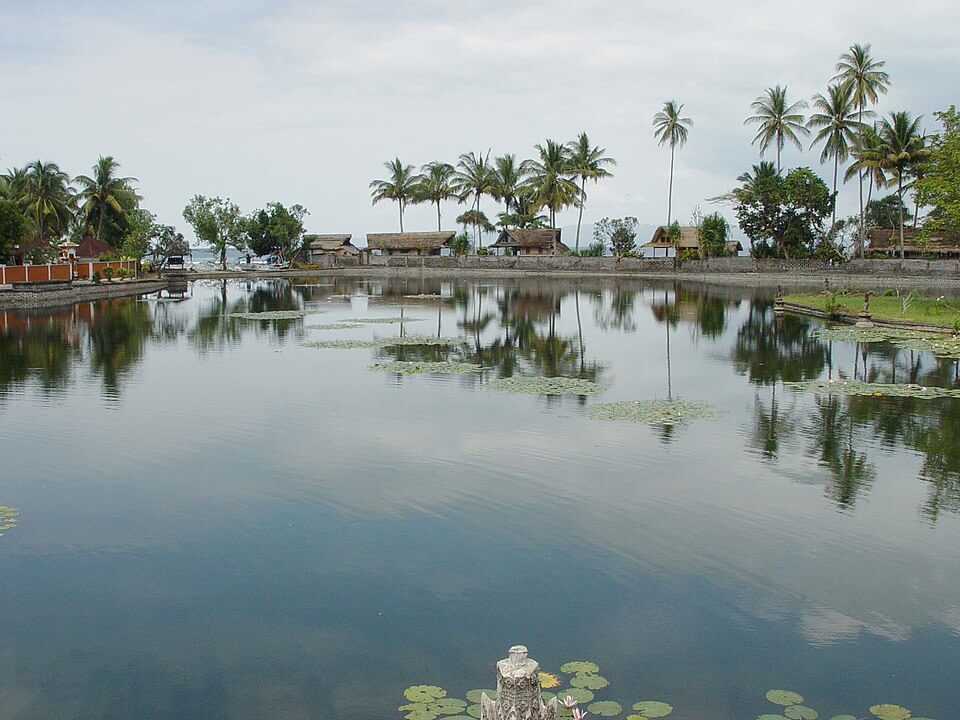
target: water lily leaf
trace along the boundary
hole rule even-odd
[[[0,536],[15,526],[20,513],[19,508],[4,505],[0,505]]]
[[[946,397],[960,397],[960,388],[944,388],[911,384],[868,383],[857,380],[847,379],[845,380],[820,380],[793,382],[783,382],[784,386],[820,394],[838,395],[842,396],[909,397],[921,399],[932,399]]]
[[[463,712],[468,704],[463,700],[451,698],[443,698],[431,704],[432,709],[434,707],[438,710],[440,714],[447,715]]]
[[[336,323],[320,324],[310,325],[306,326],[306,329],[317,330],[331,330],[354,329],[364,327],[360,324],[347,322],[338,322]]]
[[[345,322],[353,323],[376,324],[394,324],[418,321],[422,320],[425,318],[415,317],[404,317],[396,316],[394,317],[381,317],[359,318],[351,318]]]
[[[288,320],[299,319],[312,314],[319,314],[323,312],[322,310],[277,310],[275,311],[245,312],[230,313],[228,317],[251,320]]]
[[[626,720],[651,720],[646,717],[641,715],[635,714],[631,714],[626,716]]]
[[[577,673],[575,674],[594,673],[599,672],[599,666],[595,663],[587,661],[572,661],[561,665],[560,670],[563,673],[568,674]]]
[[[478,703],[473,705],[468,706],[467,711],[468,715],[474,718],[480,718],[481,712],[481,707]]]
[[[414,703],[426,703],[435,701],[446,697],[447,693],[443,688],[437,686],[427,685],[416,685],[407,688],[403,691],[404,697]]]
[[[817,720],[819,713],[811,708],[801,705],[792,705],[785,708],[784,715],[792,720]]]
[[[375,363],[370,366],[370,370],[377,370],[400,374],[459,374],[483,371],[483,367],[477,364],[464,362],[447,362],[393,361],[395,362]]]
[[[607,679],[599,675],[593,674],[579,674],[570,680],[570,686],[592,690],[599,690],[610,684]]]
[[[569,688],[557,692],[557,696],[561,701],[568,696],[572,697],[576,701],[581,704],[592,702],[594,700],[595,696],[593,692],[587,689],[579,688]]]
[[[910,717],[912,712],[898,705],[890,704],[878,704],[869,708],[870,713],[883,720],[905,720]]]
[[[348,349],[371,348],[383,348],[397,346],[413,346],[417,345],[432,346],[447,346],[459,344],[459,340],[455,338],[440,338],[432,336],[406,336],[400,337],[365,339],[335,339],[304,343],[304,347],[319,349]]]
[[[828,328],[822,328],[814,332],[814,336],[827,340],[835,340],[868,343],[889,341],[899,348],[931,352],[939,357],[960,358],[960,336],[899,328],[875,326],[871,327],[839,326]]]
[[[781,715],[768,714],[764,714],[757,717],[757,720],[786,720],[788,719]]]
[[[409,711],[404,717],[408,720],[436,720],[440,714],[427,708],[426,704],[418,704],[415,708]]]
[[[833,717],[829,720],[858,720],[858,718],[852,715],[838,715]],[[922,719],[916,719],[919,720],[924,720]]]
[[[787,706],[790,705],[798,705],[803,702],[803,696],[795,692],[783,690],[771,690],[766,693],[766,699],[775,704]]]
[[[560,377],[510,377],[494,380],[489,384],[494,389],[506,392],[551,395],[588,395],[603,391],[604,387],[590,381],[581,379]],[[568,663],[560,668],[564,672],[592,672],[590,671],[567,671],[562,668],[572,663]],[[595,666],[592,662],[586,665]]]
[[[671,400],[655,399],[643,401],[632,401],[594,404],[588,407],[585,413],[589,418],[608,421],[623,420],[657,426],[668,426],[684,424],[695,419],[711,419],[719,416],[719,412],[706,403],[693,402],[680,399]]]
[[[481,689],[477,689],[466,692],[466,699],[470,702],[476,704],[480,702],[482,693],[486,693],[489,699],[496,699],[497,695],[497,690]]]
[[[612,701],[598,701],[590,704],[587,709],[590,713],[596,716],[611,717],[615,716],[621,713],[623,708],[620,704]]]
[[[636,710],[639,714],[648,718],[660,718],[668,716],[673,710],[673,706],[663,702],[657,701],[642,701],[634,704],[631,709]]]

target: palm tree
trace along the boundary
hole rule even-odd
[[[96,238],[100,241],[105,217],[108,211],[122,216],[126,212],[119,198],[125,192],[133,192],[130,183],[136,181],[136,178],[124,177],[117,177],[116,172],[121,165],[110,156],[101,156],[93,168],[93,176],[79,175],[74,180],[81,185],[76,197],[81,204],[79,209],[86,223],[96,219]]]
[[[403,216],[406,205],[415,198],[415,191],[419,182],[418,176],[414,175],[414,165],[404,165],[398,157],[383,164],[389,172],[389,178],[374,180],[368,185],[372,190],[372,205],[384,200],[394,201],[398,203],[399,210],[400,232],[403,232]]]
[[[886,93],[890,85],[889,75],[883,70],[886,62],[874,60],[871,55],[871,44],[854,44],[840,58],[836,65],[836,75],[832,81],[849,83],[852,87],[854,102],[858,109],[858,122],[862,124],[867,105],[876,104],[880,95]],[[865,246],[865,207],[863,195],[863,187],[864,173],[858,173],[860,202],[860,248],[862,253]]]
[[[904,232],[903,197],[905,181],[912,167],[930,154],[930,149],[926,147],[923,133],[920,131],[919,124],[922,116],[911,118],[909,111],[891,112],[889,118],[883,119],[879,132],[882,143],[883,157],[881,163],[884,169],[891,171],[897,180],[899,204],[899,238],[901,259],[905,257],[904,246]]]
[[[575,250],[579,255],[579,240],[586,195],[585,187],[588,179],[598,182],[602,178],[611,177],[612,173],[607,170],[605,166],[615,166],[616,162],[613,158],[605,155],[606,149],[599,146],[592,146],[586,132],[581,132],[577,139],[567,144],[570,155],[570,170],[580,178],[579,199],[577,203],[579,210],[575,246]]]
[[[538,208],[546,207],[549,211],[550,227],[555,228],[557,211],[578,201],[579,189],[574,180],[570,162],[570,153],[566,146],[554,140],[547,139],[545,143],[535,145],[540,160],[529,159],[522,162],[522,169],[527,178],[525,185],[530,190],[533,207]]]
[[[655,131],[654,136],[660,146],[669,144],[671,150],[670,171],[668,190],[668,212],[666,228],[670,229],[672,217],[672,190],[674,171],[674,160],[676,147],[682,147],[686,143],[688,136],[688,128],[693,126],[693,121],[688,117],[681,117],[682,105],[673,100],[669,100],[664,103],[663,109],[656,114],[653,121]]]
[[[846,161],[849,156],[851,146],[855,141],[863,112],[855,109],[853,87],[849,82],[830,85],[826,96],[818,93],[813,99],[814,112],[807,122],[808,128],[820,128],[810,147],[822,142],[823,146],[819,162],[824,163],[833,158],[834,162],[833,185],[833,209],[831,231],[836,227],[836,203],[839,165],[841,161]]]
[[[504,214],[510,215],[516,204],[523,178],[520,165],[516,161],[516,156],[512,154],[507,154],[494,159],[494,170],[493,185],[491,193],[497,200],[504,202],[505,207]]]
[[[801,100],[790,104],[787,97],[787,88],[778,85],[767,89],[764,95],[758,97],[751,106],[756,114],[747,118],[744,124],[757,124],[759,129],[751,144],[759,143],[761,156],[773,142],[777,153],[777,173],[781,171],[781,153],[788,140],[802,151],[802,144],[797,133],[805,135],[810,132],[804,124],[804,117],[801,110],[807,107],[806,102]]]
[[[454,182],[462,202],[473,195],[472,207],[479,214],[481,213],[480,204],[483,194],[493,194],[495,185],[494,171],[489,162],[490,150],[485,154],[472,152],[463,154],[459,157]],[[481,238],[479,225],[474,225],[476,246],[480,247]]]
[[[45,163],[38,160],[27,165],[26,184],[24,190],[24,205],[34,220],[38,231],[38,238],[42,243],[46,238],[47,230],[58,236],[68,227],[73,208],[73,191],[69,184],[70,177],[54,163]]]
[[[888,184],[885,173],[883,141],[879,133],[878,124],[861,126],[850,151],[854,161],[845,174],[844,180],[848,181],[855,175],[868,180],[868,188],[865,207],[869,207],[874,187],[881,188]],[[859,249],[858,254],[863,258],[865,249],[866,227],[866,215],[864,211],[860,217]]]
[[[0,176],[0,198],[13,202],[19,205],[23,203],[25,198],[27,185],[29,180],[28,171],[26,167],[9,169],[4,175]]]
[[[424,165],[421,169],[422,173],[417,189],[417,198],[422,202],[428,202],[436,205],[438,226],[438,231],[442,231],[441,220],[441,202],[459,197],[454,184],[455,169],[448,163],[435,161]]]

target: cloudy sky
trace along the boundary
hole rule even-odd
[[[370,204],[368,184],[394,155],[416,165],[436,159],[453,162],[468,149],[528,155],[543,138],[569,139],[584,130],[619,161],[616,177],[591,190],[584,220],[632,214],[648,224],[665,220],[669,153],[652,140],[651,119],[666,98],[676,98],[695,122],[688,145],[679,153],[675,185],[675,217],[687,220],[697,205],[710,212],[706,199],[730,189],[736,176],[757,159],[750,128],[742,126],[752,100],[769,85],[786,83],[793,98],[808,98],[825,87],[837,56],[853,42],[871,42],[876,56],[885,60],[894,85],[880,110],[905,109],[926,115],[960,100],[959,6],[953,0],[769,2],[742,0],[688,3],[543,0],[409,0],[327,1],[197,0],[190,2],[0,0],[0,168],[40,159],[56,161],[71,174],[86,172],[100,154],[111,154],[137,179],[147,207],[185,231],[181,210],[193,193],[229,196],[247,211],[273,200],[306,205],[311,232],[395,231],[395,207]],[[431,229],[430,209],[410,209],[406,229]],[[818,164],[819,152],[787,153],[784,164]],[[841,213],[854,210],[856,191],[850,185],[841,192]],[[559,215],[561,226],[576,223],[574,209]]]

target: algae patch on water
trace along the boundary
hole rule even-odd
[[[364,339],[351,339],[323,340],[303,344],[304,347],[319,349],[348,349],[371,348],[382,348],[398,346],[449,346],[459,344],[460,340],[456,338],[448,338],[428,336],[405,336],[403,337]]]
[[[552,395],[588,395],[603,391],[604,387],[591,381],[581,379],[561,377],[510,377],[493,380],[490,385],[494,389],[506,392],[518,393]]]
[[[400,323],[420,321],[424,319],[419,317],[409,317],[393,316],[391,317],[352,318],[350,318],[347,322],[353,323],[376,324],[396,324]]]
[[[461,374],[482,371],[482,366],[477,364],[462,362],[445,362],[396,361],[384,363],[375,363],[370,366],[370,370],[375,370],[398,374]]]
[[[19,508],[4,505],[0,505],[0,536],[15,526],[20,513]]]
[[[322,310],[275,310],[274,311],[242,312],[231,313],[228,317],[250,320],[289,320],[300,319],[308,315],[319,314],[323,312]]]
[[[589,418],[607,421],[622,420],[659,426],[681,425],[696,419],[713,419],[719,416],[720,412],[708,403],[687,401],[682,399],[671,400],[659,399],[640,401],[628,401],[593,404],[584,412]]]
[[[814,336],[822,340],[831,341],[842,341],[868,343],[890,342],[898,348],[930,352],[941,357],[960,358],[960,336],[915,330],[877,326],[834,326],[813,331]]]
[[[870,383],[857,380],[847,379],[845,380],[820,380],[789,382],[783,382],[784,386],[815,393],[848,396],[901,397],[907,397],[923,399],[931,399],[949,397],[955,398],[960,397],[960,389],[935,387],[910,384]]]
[[[319,324],[306,326],[306,329],[317,330],[333,330],[356,329],[363,327],[363,325],[352,322],[336,322],[338,323]]]

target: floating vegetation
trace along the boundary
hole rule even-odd
[[[585,661],[572,661],[561,665],[560,669],[562,673],[569,674],[589,674],[599,672],[599,666],[593,662]]]
[[[909,397],[923,399],[931,399],[947,397],[960,397],[960,389],[944,388],[911,384],[870,383],[849,379],[845,380],[819,380],[792,382],[783,382],[785,386],[820,394],[826,394],[850,396],[899,397]]]
[[[804,699],[802,695],[791,691],[783,690],[771,690],[766,693],[766,699],[775,704],[784,706],[799,705]]]
[[[480,703],[481,697],[484,693],[491,699],[496,699],[498,693],[496,690],[482,689],[477,689],[466,692],[466,699],[470,702],[476,704]]]
[[[386,346],[413,346],[417,345],[438,346],[446,346],[457,345],[462,341],[458,338],[426,336],[419,336],[413,335],[394,338],[389,341]]]
[[[473,363],[461,362],[394,361],[386,363],[375,363],[370,366],[370,370],[379,370],[399,374],[461,374],[482,371],[482,366]],[[553,687],[560,684],[558,678],[556,684],[543,687]]]
[[[623,708],[620,704],[612,701],[598,701],[590,704],[587,708],[588,712],[595,716],[612,717],[620,714]]]
[[[875,326],[870,327],[846,326],[835,326],[816,330],[813,334],[820,339],[867,343],[882,342],[890,342],[900,348],[931,352],[939,357],[960,358],[960,336],[898,328]]]
[[[905,720],[911,716],[912,712],[898,705],[890,704],[878,704],[869,708],[870,713],[883,720]]]
[[[334,330],[355,329],[362,328],[364,325],[352,322],[338,322],[334,323],[310,325],[306,326],[306,329],[319,330]]]
[[[337,349],[381,348],[397,346],[413,346],[417,345],[428,346],[448,346],[458,344],[460,339],[452,338],[441,338],[430,336],[407,336],[403,337],[364,339],[345,339],[323,340],[303,344],[304,347],[320,349],[330,348]]]
[[[19,508],[4,505],[0,505],[0,536],[15,526],[20,513]]]
[[[561,684],[561,680],[556,674],[547,672],[539,672],[539,679],[541,688],[552,688],[557,687]]]
[[[562,700],[568,697],[570,697],[578,703],[583,704],[592,702],[595,698],[595,694],[590,690],[579,688],[569,688],[558,691],[556,695],[558,699]]]
[[[669,426],[683,424],[696,419],[714,419],[721,413],[707,403],[686,401],[682,399],[671,400],[659,399],[642,401],[629,401],[594,404],[587,408],[586,415],[593,419],[610,421],[615,420],[625,420],[657,426]]]
[[[354,323],[375,324],[395,324],[403,322],[411,322],[423,320],[425,318],[413,317],[407,317],[395,316],[393,317],[354,318],[349,319],[348,322]]]
[[[302,283],[300,284],[295,284],[291,286],[294,287],[301,288],[306,287],[334,287],[334,284],[330,283]]]
[[[464,712],[467,706],[465,701],[447,697],[447,691],[437,686],[427,685],[415,685],[404,690],[404,696],[410,703],[400,706],[398,710],[405,713],[406,720],[434,720],[441,716],[457,715]]]
[[[642,701],[632,705],[632,709],[638,712],[641,717],[652,719],[666,717],[674,710],[673,706],[663,702],[657,701]]]
[[[603,391],[606,388],[588,380],[562,377],[510,377],[494,380],[491,384],[491,388],[506,392],[551,395],[588,395]],[[574,663],[569,663],[561,668],[561,672],[570,672],[562,669]]]
[[[811,708],[799,704],[789,706],[784,709],[784,715],[791,720],[817,720],[819,713]]]
[[[308,315],[322,313],[322,310],[277,310],[273,311],[245,312],[230,313],[229,317],[251,320],[289,320],[300,319]]]
[[[341,299],[364,298],[369,296],[361,293],[362,294],[332,294],[327,296],[327,299]]]
[[[445,296],[438,294],[412,294],[410,295],[404,295],[403,298],[420,299],[440,299]]]
[[[598,690],[606,687],[609,683],[606,678],[594,673],[579,674],[570,681],[570,685],[574,687],[592,690]]]

